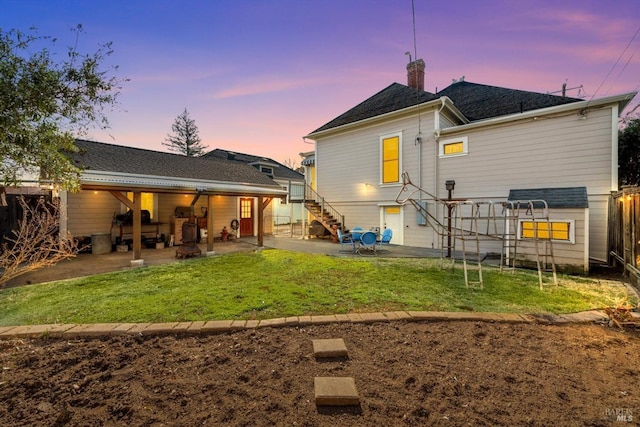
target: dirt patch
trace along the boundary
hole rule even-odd
[[[220,425],[245,426],[276,425],[298,426],[449,425],[607,425],[621,414],[636,422],[640,416],[640,338],[634,332],[622,332],[594,325],[551,326],[471,322],[395,322],[374,324],[342,324],[303,327],[269,328],[206,336],[124,336],[101,339],[71,340],[44,339],[0,341],[0,426],[94,426],[99,425],[120,426],[164,425],[171,426]],[[361,406],[345,408],[318,408],[314,402],[314,376],[353,376],[360,395]],[[317,361],[312,354],[312,338],[344,338],[350,357],[334,361]]]

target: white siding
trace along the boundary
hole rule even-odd
[[[456,197],[485,197],[506,196],[510,188],[530,188],[587,186],[589,194],[606,194],[610,191],[611,163],[611,109],[605,109],[589,113],[587,120],[582,120],[575,114],[562,117],[523,121],[506,125],[474,130],[456,135],[468,137],[469,155],[440,159],[438,163],[440,176],[456,180]]]
[[[560,271],[579,273],[584,273],[588,272],[588,265],[585,265],[585,259],[584,255],[586,242],[585,235],[585,216],[586,214],[584,209],[549,209],[549,219],[552,221],[574,221],[575,233],[575,239],[574,243],[556,241],[552,242],[554,258],[557,269]],[[518,260],[522,255],[534,265],[536,261],[536,248],[534,240],[518,240]],[[551,254],[547,247],[548,243],[541,240],[538,245],[543,263],[544,261],[543,254]]]
[[[402,170],[409,172],[412,182],[437,197],[446,197],[445,180],[453,179],[456,183],[453,197],[497,201],[506,200],[510,189],[586,186],[590,203],[589,216],[590,230],[589,247],[591,256],[606,259],[606,197],[611,189],[612,171],[612,107],[590,111],[584,120],[576,112],[474,128],[463,132],[446,132],[441,138],[468,137],[468,155],[438,159],[438,143],[434,135],[434,110],[421,111],[420,122],[422,144],[414,143],[418,132],[417,116],[393,120],[322,138],[316,143],[316,156],[318,193],[344,215],[346,228],[379,226],[379,205],[393,203],[401,186],[380,186],[380,169],[379,136],[395,132],[402,133]],[[438,248],[440,244],[439,238],[430,227],[417,225],[416,211],[409,204],[404,210],[404,245]],[[452,124],[445,116],[441,116],[441,128]],[[429,202],[429,209],[434,210],[434,205]]]
[[[444,179],[454,179],[456,184],[454,197],[470,198],[491,197],[497,200],[506,198],[510,189],[586,186],[590,205],[590,256],[606,260],[606,202],[611,183],[611,108],[593,111],[583,120],[576,114],[552,118],[533,119],[503,126],[480,129],[457,135],[469,137],[469,155],[438,160],[438,175],[442,177],[440,185],[444,188]]]
[[[317,192],[345,217],[345,225],[348,229],[358,225],[364,228],[375,227],[383,227],[380,223],[380,204],[392,205],[402,185],[380,185],[381,179],[380,136],[400,131],[402,138],[402,170],[414,170],[418,168],[415,140],[419,133],[418,122],[414,117],[390,121],[382,125],[375,125],[337,136],[323,139],[317,144],[316,164],[317,168]],[[422,111],[420,127],[423,147],[434,143],[433,128],[433,111]],[[408,208],[403,210],[412,220],[404,219],[405,224],[415,224],[415,212]],[[417,230],[418,238],[424,239],[429,234],[425,227],[421,227]],[[399,235],[403,230],[394,230],[394,240],[400,240]],[[423,168],[431,168],[431,165],[422,165]]]

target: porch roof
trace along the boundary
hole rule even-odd
[[[76,140],[79,152],[70,154],[74,165],[82,169],[81,182],[83,188],[109,190],[137,189],[152,192],[201,192],[205,194],[282,196],[286,194],[277,183],[255,168],[248,165],[216,159],[206,159],[90,141],[84,140]]]

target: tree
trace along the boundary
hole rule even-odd
[[[0,253],[0,288],[12,279],[28,272],[55,264],[63,260],[75,257],[78,251],[77,244],[68,236],[59,235],[59,223],[60,211],[59,204],[55,201],[47,201],[43,198],[39,199],[34,205],[30,205],[21,197],[20,204],[23,213],[17,230],[13,231],[11,237],[7,237],[2,245]]]
[[[79,187],[80,171],[65,153],[76,151],[75,138],[85,134],[92,125],[108,128],[109,124],[105,114],[107,107],[115,105],[122,81],[109,74],[118,67],[104,67],[103,62],[112,52],[110,43],[100,46],[94,54],[82,54],[77,49],[77,41],[83,30],[79,24],[73,31],[76,36],[76,46],[67,47],[64,59],[56,60],[55,54],[56,39],[46,36],[39,36],[34,28],[27,34],[14,29],[4,33],[0,28],[0,154],[3,160],[0,164],[0,186],[18,185],[20,172],[35,173],[42,180],[50,180],[58,187],[76,191]]]
[[[619,185],[640,185],[640,118],[636,118],[628,121],[626,127],[619,131],[619,153],[618,157],[619,171]]]
[[[186,108],[176,119],[172,127],[173,135],[168,134],[163,145],[169,148],[169,150],[183,154],[189,157],[193,157],[202,155],[207,146],[203,145],[199,136],[199,132],[194,120],[190,118]]]

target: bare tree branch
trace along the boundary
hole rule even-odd
[[[60,207],[56,201],[47,201],[43,198],[39,199],[36,206],[31,206],[21,197],[20,202],[23,212],[22,218],[19,222],[18,229],[13,231],[14,236],[2,244],[2,252],[0,256],[0,287],[4,287],[8,281],[25,273],[53,265],[63,260],[75,257],[78,252],[77,246],[69,236],[64,236],[59,233],[60,217]]]

